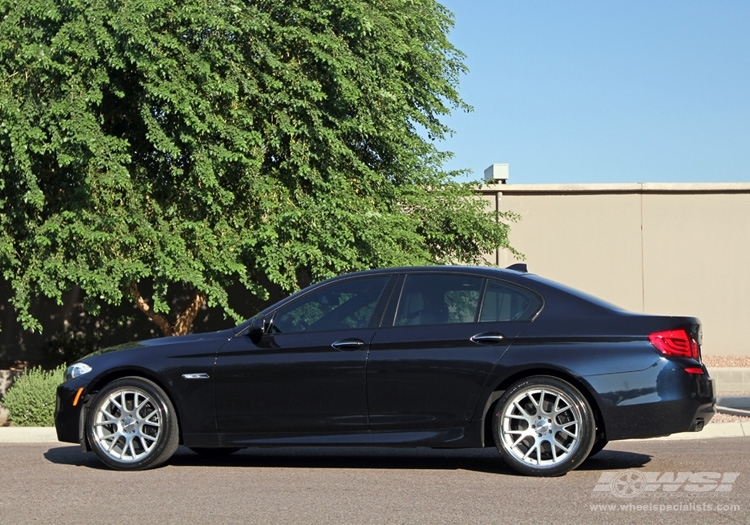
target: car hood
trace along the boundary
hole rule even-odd
[[[168,348],[177,345],[188,345],[194,343],[203,343],[210,344],[214,342],[219,343],[227,341],[236,335],[236,328],[213,332],[178,336],[162,337],[117,345],[99,350],[87,355],[83,359],[99,356],[105,354],[142,348]]]

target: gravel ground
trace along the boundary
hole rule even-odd
[[[711,420],[709,424],[716,423],[739,422],[750,422],[750,417],[747,417],[730,414],[719,413],[717,412]]]
[[[724,368],[731,367],[750,368],[750,356],[723,356],[703,355],[702,359],[705,365],[709,368]]]

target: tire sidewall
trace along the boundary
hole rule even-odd
[[[87,440],[92,449],[103,463],[116,470],[142,470],[158,466],[168,460],[174,453],[179,443],[179,434],[175,410],[168,396],[158,385],[146,379],[138,377],[126,377],[113,381],[102,388],[92,401],[86,417],[85,428]],[[159,438],[150,452],[140,460],[133,462],[119,461],[109,455],[103,450],[99,441],[96,437],[94,429],[97,414],[102,405],[112,393],[122,389],[138,390],[147,395],[157,407],[161,424]]]
[[[552,376],[534,376],[522,380],[512,385],[500,398],[495,405],[493,411],[493,436],[497,448],[506,463],[516,471],[525,475],[547,477],[560,476],[577,467],[587,458],[595,440],[595,424],[593,412],[588,402],[583,394],[568,382]],[[581,416],[580,427],[580,436],[575,451],[557,464],[550,466],[539,467],[520,460],[507,449],[503,437],[503,416],[509,405],[522,391],[542,386],[554,387],[564,394],[575,405]]]

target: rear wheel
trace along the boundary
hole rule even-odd
[[[498,401],[493,412],[493,433],[496,445],[503,458],[510,467],[523,474],[537,476],[559,476],[575,468],[585,460],[592,448],[595,436],[595,422],[591,408],[583,395],[572,385],[555,377],[545,376],[536,376],[519,381],[508,389]]]
[[[101,461],[111,468],[118,470],[141,470],[158,466],[168,460],[175,452],[179,443],[179,430],[175,411],[168,397],[160,387],[152,382],[138,377],[126,377],[114,381],[103,388],[94,399],[88,414],[86,425],[87,438],[92,448]]]
[[[597,435],[597,437],[593,445],[591,450],[588,455],[588,457],[594,456],[596,454],[600,452],[606,447],[608,443],[608,439],[605,439],[603,435],[601,436]]]

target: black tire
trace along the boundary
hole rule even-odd
[[[194,447],[188,447],[190,450],[199,455],[207,457],[222,457],[230,455],[242,449],[240,448],[216,448]]]
[[[597,437],[587,457],[592,457],[600,452],[607,446],[608,442],[603,436],[597,436]]]
[[[101,461],[106,465],[116,470],[133,471],[157,467],[167,461],[175,452],[179,444],[179,429],[175,410],[169,398],[159,386],[148,380],[138,377],[124,377],[108,384],[94,397],[88,412],[85,429],[89,444]]]
[[[516,471],[525,475],[549,477],[562,475],[579,466],[588,456],[595,440],[595,419],[591,408],[586,399],[575,387],[560,379],[548,376],[534,376],[520,381],[511,386],[498,401],[493,412],[493,433],[496,445],[505,462]]]

